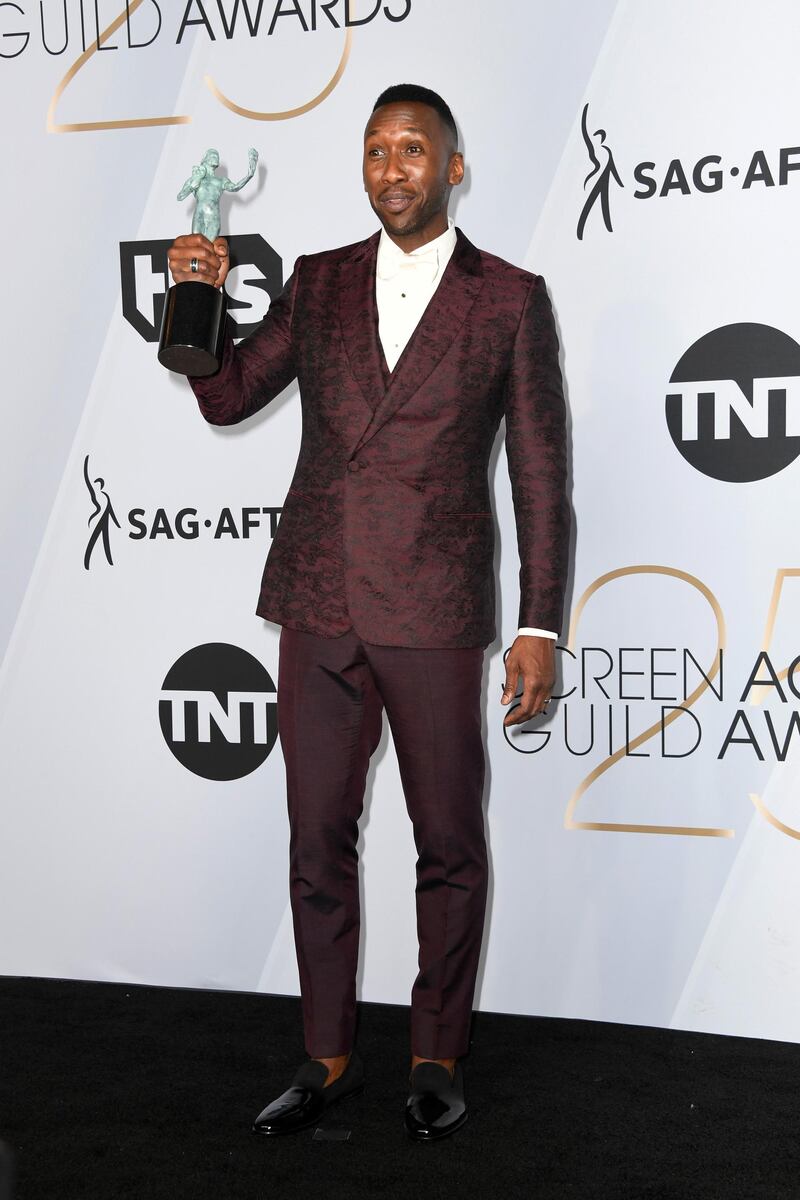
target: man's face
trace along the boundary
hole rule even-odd
[[[451,188],[461,183],[464,172],[463,162],[446,127],[435,110],[422,103],[402,102],[384,105],[373,113],[365,130],[363,169],[364,184],[372,207],[388,234],[407,252],[416,249],[447,229],[447,205]]]

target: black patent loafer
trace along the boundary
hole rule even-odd
[[[294,1133],[315,1124],[331,1105],[338,1101],[361,1092],[364,1087],[363,1065],[357,1055],[353,1053],[343,1074],[330,1086],[324,1087],[328,1072],[324,1064],[310,1059],[297,1072],[290,1087],[259,1114],[253,1125],[254,1132],[270,1136]]]
[[[456,1064],[452,1081],[447,1069],[439,1064],[431,1062],[422,1062],[411,1073],[410,1084],[411,1089],[405,1112],[405,1125],[410,1138],[421,1141],[431,1141],[449,1136],[462,1126],[468,1117],[464,1098],[463,1079],[460,1065]]]

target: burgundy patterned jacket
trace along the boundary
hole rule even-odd
[[[434,296],[393,373],[388,373],[379,342],[375,282],[378,235],[351,246],[298,259],[291,278],[259,327],[236,348],[228,341],[220,371],[213,377],[191,380],[203,417],[215,424],[233,424],[260,410],[297,376],[302,399],[303,428],[298,462],[264,572],[257,613],[278,624],[331,637],[351,629],[373,644],[428,648],[486,646],[494,639],[493,522],[486,471],[499,420],[504,417],[521,565],[519,625],[560,630],[567,563],[569,514],[565,489],[565,414],[554,322],[543,280],[475,248],[459,230],[457,245]]]

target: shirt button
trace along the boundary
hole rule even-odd
[[[350,460],[347,464],[347,470],[352,473],[359,471],[359,463],[355,460]]]

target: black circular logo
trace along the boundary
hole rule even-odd
[[[276,689],[267,671],[257,659],[239,647],[224,643],[208,643],[190,650],[177,660],[165,678],[159,703],[159,721],[164,738],[174,756],[190,771],[207,779],[230,780],[241,778],[256,770],[265,760],[273,748],[277,737]]]
[[[751,482],[772,476],[791,464],[800,454],[800,346],[788,335],[770,326],[752,323],[727,325],[708,333],[693,344],[680,360],[672,374],[666,400],[667,425],[674,444],[686,461],[708,477],[731,482]]]

